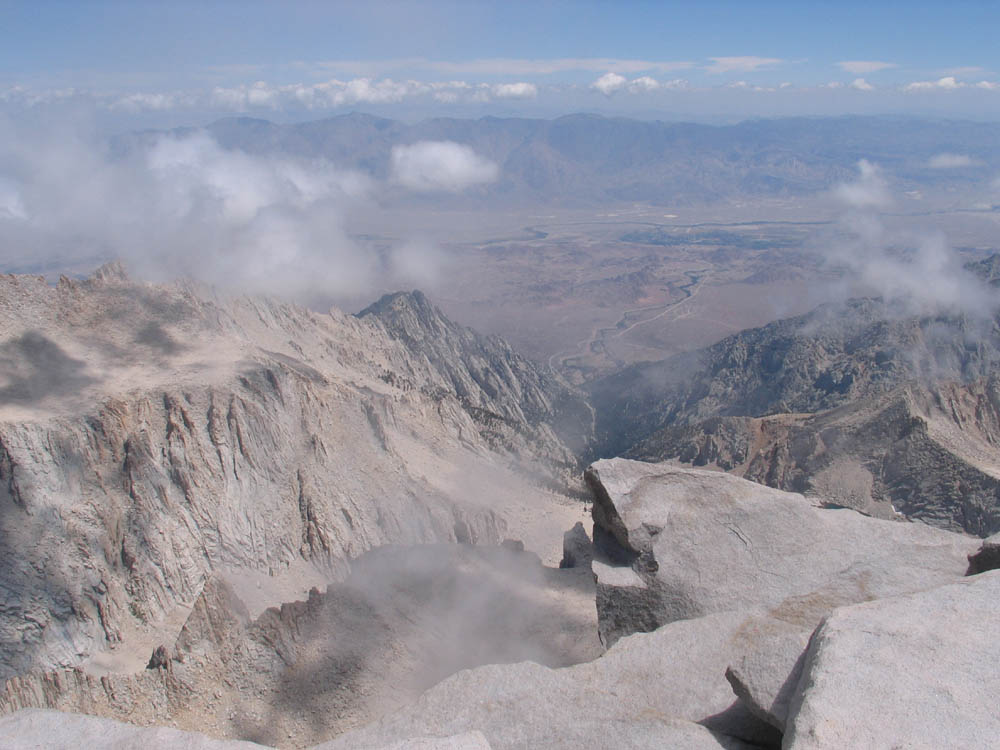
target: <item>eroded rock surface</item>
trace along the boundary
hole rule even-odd
[[[624,456],[653,462],[674,459],[697,466],[713,466],[779,489],[812,493],[829,501],[887,518],[895,511],[933,525],[985,536],[1000,530],[1000,465],[995,457],[1000,443],[1000,381],[994,372],[1000,359],[1000,320],[943,314],[918,316],[881,299],[856,299],[734,334],[701,351],[683,353],[659,362],[639,363],[588,385],[597,417],[596,457]],[[976,274],[995,289],[996,258],[968,266],[970,289]],[[996,293],[984,283],[980,290],[986,296]]]

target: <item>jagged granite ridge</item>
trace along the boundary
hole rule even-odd
[[[499,543],[507,524],[501,502],[534,502],[524,476],[545,477],[555,487],[576,459],[544,422],[529,423],[508,389],[479,393],[476,407],[505,417],[501,433],[473,418],[454,386],[461,364],[427,356],[370,317],[317,313],[267,298],[224,299],[191,284],[153,285],[130,281],[119,266],[110,266],[89,279],[48,285],[42,277],[0,276],[0,428],[0,552],[9,563],[0,570],[0,678],[41,668],[78,665],[96,651],[113,647],[193,602],[213,570],[244,569],[276,574],[304,565],[331,577],[344,576],[347,560],[381,544],[465,540]],[[493,477],[523,490],[500,499],[488,486]],[[537,450],[548,462],[532,461]]]

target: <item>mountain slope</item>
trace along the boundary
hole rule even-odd
[[[45,668],[148,657],[149,640],[170,641],[210,574],[223,571],[260,575],[277,591],[275,604],[303,596],[310,585],[346,575],[347,561],[378,545],[456,540],[498,542],[507,534],[533,540],[549,534],[556,541],[567,526],[571,499],[539,487],[540,478],[555,488],[576,462],[546,421],[545,404],[574,402],[572,394],[497,344],[491,364],[512,375],[501,388],[457,391],[474,380],[459,357],[449,360],[441,350],[429,355],[370,315],[319,314],[264,298],[221,299],[188,285],[156,286],[133,282],[114,266],[88,280],[48,286],[41,277],[0,277],[0,557],[9,562],[0,568],[0,677]]]
[[[783,414],[760,417],[716,417],[692,424],[664,428],[634,445],[625,456],[647,461],[674,459],[697,466],[712,466],[771,487],[818,496],[828,503],[846,506],[888,518],[898,513],[943,528],[985,536],[1000,530],[1000,379],[995,375],[969,383],[906,384],[884,395],[869,397],[814,414]]]
[[[842,305],[827,305],[803,316],[777,321],[766,326],[739,332],[704,350],[686,353],[659,362],[641,363],[590,384],[589,389],[596,412],[598,455],[616,456],[655,431],[671,425],[689,425],[710,417],[731,416],[755,417],[778,413],[813,413],[868,396],[882,394],[910,380],[970,380],[988,375],[1000,358],[1000,329],[997,324],[956,316],[902,317],[879,299],[857,299]]]

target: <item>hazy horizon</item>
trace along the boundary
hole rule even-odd
[[[436,116],[473,117],[488,115],[548,118],[579,111],[639,118],[715,122],[797,115],[890,114],[1000,120],[1000,61],[989,33],[1000,26],[1000,7],[967,0],[950,4],[947,14],[931,3],[824,3],[801,6],[783,2],[634,3],[568,2],[520,3],[378,2],[361,7],[351,3],[125,4],[106,1],[77,6],[58,2],[0,4],[0,23],[9,33],[0,57],[0,110],[13,114],[33,111],[55,116],[88,116],[108,128],[161,127],[203,123],[228,114],[248,114],[281,121],[309,119],[359,110],[407,121]]]

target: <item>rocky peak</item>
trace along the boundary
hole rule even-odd
[[[403,343],[445,377],[448,389],[453,390],[475,421],[500,429],[507,425],[522,425],[528,432],[548,423],[560,440],[579,456],[589,444],[593,433],[593,416],[583,394],[567,384],[546,366],[534,363],[521,356],[499,337],[483,335],[451,321],[419,291],[391,293],[357,314],[358,318],[375,322],[391,337]],[[546,455],[563,462],[574,462],[570,456],[557,457],[550,453]]]
[[[125,283],[129,282],[129,278],[123,263],[118,260],[106,263],[101,266],[92,274],[91,278],[93,281],[105,283]]]
[[[425,339],[430,334],[441,334],[450,330],[454,331],[461,330],[443,315],[440,310],[433,306],[424,293],[418,290],[407,292],[398,292],[386,295],[357,314],[359,318],[375,316],[383,323],[388,330],[398,337],[418,341]]]

